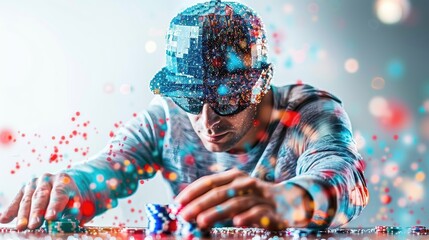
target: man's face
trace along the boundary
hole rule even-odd
[[[208,104],[205,104],[200,114],[196,115],[187,113],[189,119],[195,131],[201,140],[207,150],[214,152],[235,151],[244,151],[243,146],[245,146],[248,140],[248,144],[252,145],[254,141],[251,137],[250,133],[257,114],[257,106],[251,105],[237,114],[226,116],[218,116]]]

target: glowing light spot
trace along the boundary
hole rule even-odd
[[[415,171],[418,169],[418,164],[415,162],[413,162],[410,166],[411,169]]]
[[[375,97],[371,99],[369,105],[369,109],[371,114],[376,117],[389,116],[390,114],[388,103],[386,99],[382,97]]]
[[[376,90],[380,90],[384,88],[385,84],[385,80],[381,77],[375,77],[374,79],[373,77],[371,84],[372,88]]]
[[[405,198],[402,198],[398,199],[397,205],[402,208],[406,207],[407,203],[406,199]]]
[[[404,179],[404,180],[400,186],[399,187],[400,191],[401,189],[402,191],[405,196],[409,201],[414,202],[421,201],[423,198],[425,189],[422,183],[414,180],[408,179]]]
[[[421,182],[423,182],[425,178],[425,173],[421,171],[419,172],[415,175],[415,177],[416,181]]]
[[[127,95],[131,93],[133,89],[131,85],[127,84],[122,84],[120,87],[120,93],[124,95]]]
[[[71,180],[70,179],[69,177],[64,177],[61,179],[64,184],[69,184]]]
[[[123,162],[125,166],[127,166],[131,164],[132,163],[128,160],[124,160],[124,162]]]
[[[114,92],[114,85],[111,83],[106,83],[103,88],[103,89],[105,93],[110,94]]]
[[[383,174],[387,177],[392,178],[396,176],[398,174],[399,168],[398,164],[394,162],[395,163],[387,163],[384,168],[383,170]]]
[[[390,203],[392,199],[392,198],[391,196],[387,194],[384,194],[380,196],[380,201],[381,203],[386,205]]]
[[[371,183],[375,184],[379,183],[380,179],[380,176],[377,174],[375,174],[371,176]]]
[[[94,183],[90,183],[90,185],[89,186],[91,190],[92,190],[96,189],[97,185]]]
[[[0,131],[0,145],[4,145],[5,146],[10,145],[13,141],[14,137],[12,131],[5,129],[1,130]]]
[[[264,216],[260,219],[260,221],[261,225],[265,228],[269,226],[270,222],[270,219],[268,217]]]
[[[382,127],[383,127],[388,130],[401,130],[408,126],[410,122],[411,118],[411,114],[409,109],[408,109],[406,105],[399,101],[390,100],[387,107],[381,116],[379,116],[379,121]]]
[[[418,153],[422,154],[426,152],[426,145],[422,143],[418,145],[417,148]]]
[[[156,51],[157,47],[157,45],[155,41],[150,40],[146,42],[145,45],[145,49],[147,53],[152,53]]]
[[[117,179],[110,179],[108,182],[108,184],[112,190],[115,190],[118,184],[118,183]]]
[[[420,124],[420,132],[423,138],[427,140],[429,140],[429,116],[427,116],[423,119],[422,120]]]
[[[168,174],[168,179],[171,181],[176,181],[177,179],[177,174],[174,172],[172,172]]]
[[[413,144],[414,140],[413,136],[409,134],[407,135],[405,135],[403,139],[404,144],[409,145]]]
[[[229,92],[229,91],[228,87],[222,84],[222,85],[219,86],[217,90],[219,95],[223,96],[224,95],[228,94]]]
[[[284,125],[289,127],[297,125],[300,121],[300,115],[298,112],[292,111],[285,111],[281,119],[281,123]]]
[[[352,58],[348,59],[347,59],[344,65],[345,70],[349,73],[356,73],[359,69],[359,64],[357,60]]]
[[[365,147],[366,143],[365,139],[358,130],[354,134],[354,139],[356,143],[356,145],[358,149],[359,150],[363,149]]]
[[[394,188],[395,187],[399,187],[400,185],[400,183],[401,185],[403,181],[402,177],[399,177],[395,178],[395,179],[393,183]]]
[[[387,64],[386,70],[389,77],[395,80],[398,79],[402,78],[405,74],[405,67],[403,61],[402,61],[399,59],[391,59]]]
[[[386,24],[395,24],[400,22],[404,20],[408,17],[410,10],[410,4],[408,0],[377,0],[375,4],[375,10],[376,14],[380,21]]]
[[[286,3],[288,4],[284,4],[283,7],[283,12],[287,14],[290,14],[294,12],[294,6],[292,4]]]
[[[81,212],[83,216],[88,217],[92,217],[95,213],[95,208],[94,203],[93,203],[90,201],[86,201],[82,203],[81,208]]]
[[[98,174],[96,178],[99,183],[100,181],[100,183],[104,181],[104,176],[102,174]]]
[[[319,5],[317,3],[313,2],[309,4],[308,7],[308,11],[313,14],[317,14],[319,11]]]

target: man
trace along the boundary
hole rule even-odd
[[[250,9],[242,4],[231,2],[212,1],[193,6],[178,14],[171,22],[167,38],[167,66],[157,73],[149,85],[153,92],[160,95],[153,100],[148,109],[129,122],[101,152],[88,161],[55,175],[46,174],[28,183],[18,194],[0,218],[1,223],[9,222],[17,216],[17,229],[38,228],[44,219],[52,220],[63,217],[73,216],[84,222],[117,205],[117,199],[131,195],[137,188],[138,180],[152,178],[159,169],[176,195],[175,201],[183,206],[180,213],[185,220],[196,221],[199,227],[207,228],[220,221],[231,219],[234,226],[255,226],[270,229],[279,229],[287,227],[316,227],[339,226],[358,216],[369,199],[363,172],[363,163],[353,141],[350,122],[338,99],[330,94],[307,85],[292,85],[277,87],[270,85],[273,69],[267,58],[267,46],[264,28],[260,18]]]

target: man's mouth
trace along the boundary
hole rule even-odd
[[[208,142],[215,143],[221,141],[229,132],[225,132],[221,133],[213,135],[205,135],[204,133],[204,137]]]

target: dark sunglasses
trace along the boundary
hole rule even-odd
[[[186,112],[196,115],[201,113],[204,105],[206,102],[216,114],[221,116],[225,116],[237,114],[245,109],[250,105],[250,101],[248,102],[241,101],[238,96],[228,97],[222,96],[215,100],[208,100],[196,98],[178,97],[170,97],[175,103],[177,105]]]

